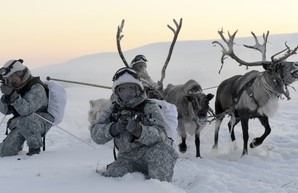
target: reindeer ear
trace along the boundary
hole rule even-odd
[[[209,93],[208,95],[207,93],[207,97],[208,101],[212,100],[214,96],[213,94]]]
[[[89,103],[91,107],[93,107],[95,102],[94,100],[90,100]]]
[[[262,66],[265,70],[267,70],[267,66],[269,66],[263,63]]]

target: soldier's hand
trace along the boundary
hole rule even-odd
[[[126,132],[126,129],[127,123],[120,120],[117,122],[112,124],[110,128],[110,134],[114,137],[115,137],[124,132],[125,130]]]
[[[12,87],[8,86],[5,84],[1,84],[0,88],[1,92],[5,95],[10,95],[14,90]]]
[[[134,118],[130,120],[129,121],[127,125],[126,130],[133,135],[138,138],[140,137],[142,131],[142,127],[141,122],[139,119],[135,118]]]
[[[10,96],[10,103],[14,103],[16,100],[17,98],[18,100],[19,95],[15,90]]]

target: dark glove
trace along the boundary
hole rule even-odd
[[[0,88],[1,92],[5,95],[9,95],[15,90],[13,88],[8,86],[4,84],[1,84]]]
[[[131,119],[128,123],[126,129],[127,131],[136,137],[139,138],[142,132],[142,130],[141,121],[137,119]]]
[[[1,102],[4,104],[10,104],[9,96],[3,94],[1,97]]]
[[[10,100],[9,98],[10,102],[10,103],[14,103],[15,101],[19,96],[19,95],[15,90],[10,96]]]
[[[126,131],[127,122],[125,121],[118,120],[120,121],[117,122],[112,124],[110,128],[110,133],[113,137],[117,137],[117,136],[125,131]]]
[[[9,121],[7,123],[8,128],[11,130],[15,129],[18,125],[19,120],[15,118],[13,118],[9,119]]]

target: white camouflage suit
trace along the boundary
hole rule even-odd
[[[7,125],[10,130],[8,135],[0,145],[0,156],[3,157],[8,156],[17,155],[22,148],[24,141],[26,141],[29,148],[40,148],[42,145],[42,136],[46,134],[52,125],[33,114],[36,113],[50,121],[53,122],[54,118],[46,111],[48,103],[47,95],[44,87],[40,84],[36,83],[27,91],[22,96],[20,95],[12,104],[7,104],[4,98],[5,96],[3,94],[0,103],[0,112],[7,115],[12,113],[12,107],[17,112],[18,116],[15,116]],[[31,75],[30,77],[28,82],[32,79]]]
[[[109,165],[103,175],[109,177],[119,177],[132,172],[141,172],[149,178],[152,178],[170,182],[172,179],[174,170],[174,166],[178,157],[173,147],[169,145],[167,136],[164,125],[165,125],[161,110],[158,105],[153,102],[147,102],[144,108],[144,117],[141,123],[142,128],[142,132],[139,138],[135,138],[127,131],[114,138],[110,132],[110,127],[114,122],[111,118],[115,104],[113,102],[109,108],[105,109],[98,121],[93,125],[91,127],[91,137],[93,141],[99,144],[104,144],[113,139],[118,150],[118,155],[117,159]],[[143,102],[147,97],[144,93],[126,103],[126,107],[134,108]],[[124,107],[120,100],[116,98],[116,102],[120,107]]]

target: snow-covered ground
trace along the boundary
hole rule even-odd
[[[285,99],[280,101],[280,106],[277,114],[270,120],[272,131],[262,145],[254,149],[250,149],[247,156],[240,158],[242,151],[242,135],[240,124],[235,128],[236,138],[235,145],[230,142],[227,126],[227,120],[225,120],[220,131],[218,151],[212,150],[214,129],[214,122],[206,126],[201,135],[201,148],[202,160],[195,157],[194,137],[190,136],[187,141],[189,148],[185,154],[181,154],[177,162],[172,183],[162,182],[153,179],[145,180],[143,175],[139,173],[128,174],[120,178],[106,178],[96,172],[105,168],[107,164],[113,161],[112,144],[98,145],[91,142],[88,127],[89,99],[107,98],[112,94],[110,90],[64,83],[68,96],[68,101],[64,121],[57,127],[52,127],[46,138],[46,151],[30,157],[26,156],[27,147],[17,156],[0,158],[0,192],[18,193],[23,192],[38,193],[91,193],[95,192],[110,193],[120,192],[126,193],[153,193],[183,192],[190,193],[198,192],[211,193],[265,193],[298,193],[298,187],[298,118],[298,93],[290,89],[292,99],[288,101]],[[190,41],[186,42],[177,42],[173,55],[167,70],[165,84],[169,83],[180,84],[191,78],[196,80],[205,88],[216,86],[224,79],[233,75],[247,72],[244,67],[240,67],[233,61],[227,60],[222,72],[218,74],[221,53],[219,47],[212,47],[211,41]],[[62,64],[52,65],[31,70],[34,75],[40,75],[44,80],[47,75],[54,78],[86,82],[107,86],[111,86],[113,73],[123,65],[117,53],[101,53],[81,57]],[[154,80],[160,79],[160,71],[165,60],[169,46],[169,42],[149,45],[125,52],[128,62],[137,54],[142,53],[149,59],[148,70]],[[268,57],[282,49],[286,40],[290,46],[297,46],[298,34],[269,36]],[[264,130],[257,120],[250,120],[250,140],[262,134]],[[240,56],[249,60],[256,60],[261,57],[251,50],[238,51]],[[240,38],[236,41],[250,45],[254,44],[253,38]],[[0,140],[4,139],[5,126],[8,118],[0,126]],[[298,61],[298,56],[292,56],[288,61]],[[204,92],[216,93],[216,89],[209,89]],[[211,106],[214,107],[214,98],[211,102]],[[297,87],[297,82],[291,86]],[[241,50],[240,46],[234,49]],[[258,55],[252,57],[252,53]],[[0,115],[1,120],[4,115]],[[238,149],[233,148],[238,145]]]

